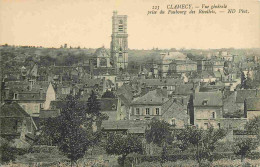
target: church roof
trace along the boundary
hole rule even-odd
[[[105,48],[106,47],[103,47],[99,48],[95,51],[94,56],[95,57],[109,57],[110,56],[109,53]]]
[[[162,56],[162,60],[164,61],[171,60],[186,60],[187,56],[180,52],[169,52],[167,53]]]

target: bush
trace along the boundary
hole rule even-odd
[[[15,161],[15,160],[17,156],[18,155],[22,155],[28,152],[28,151],[29,150],[20,148],[16,148],[12,146],[11,146],[9,142],[3,141],[5,142],[2,142],[0,147],[1,159],[1,163],[7,163],[11,161]]]

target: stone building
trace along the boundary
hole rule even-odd
[[[114,67],[116,67],[117,71],[124,69],[126,69],[128,65],[128,43],[127,24],[127,16],[125,15],[118,15],[116,10],[113,12],[112,21],[112,33],[111,38],[112,36],[111,45],[111,56],[113,59],[114,63]]]

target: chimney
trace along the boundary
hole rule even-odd
[[[33,84],[33,80],[29,80],[30,84],[29,87],[29,91],[33,90],[32,89]]]
[[[43,88],[40,88],[39,95],[40,93],[40,99],[43,99]]]

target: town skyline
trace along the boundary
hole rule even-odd
[[[229,48],[259,48],[260,40],[256,37],[260,35],[259,26],[259,5],[256,5],[253,0],[247,4],[242,2],[235,4],[225,1],[230,6],[239,5],[248,8],[251,12],[246,15],[230,15],[224,16],[220,14],[214,15],[198,15],[194,16],[190,15],[182,16],[174,15],[165,15],[147,16],[147,11],[154,5],[167,6],[172,1],[155,1],[145,2],[141,1],[135,2],[115,0],[91,2],[93,1],[83,1],[79,0],[74,2],[64,1],[59,1],[52,2],[48,0],[42,1],[2,1],[0,3],[0,19],[2,24],[0,26],[0,44],[38,46],[58,48],[66,43],[70,46],[75,47],[98,48],[103,45],[107,48],[110,48],[112,11],[116,10],[121,14],[128,15],[129,48],[133,49],[172,48],[212,49]],[[191,0],[191,4],[196,2]]]

